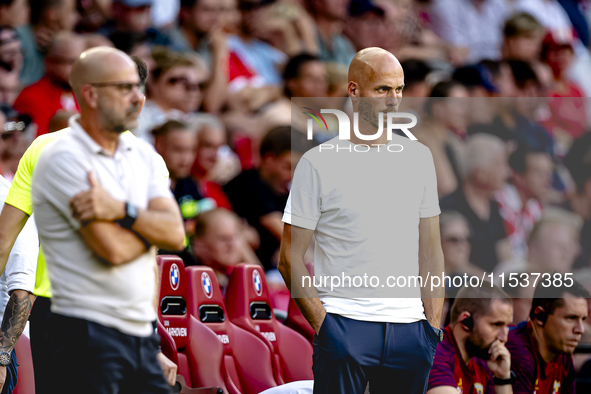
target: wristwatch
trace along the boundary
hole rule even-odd
[[[510,378],[506,379],[502,379],[498,378],[495,375],[493,378],[493,382],[495,386],[500,385],[507,385],[511,384],[512,385],[516,382],[517,378],[516,373],[512,370],[511,369]]]
[[[2,351],[1,353],[0,351],[0,366],[4,366],[5,367],[11,364],[12,358],[10,353],[6,351]]]
[[[125,208],[126,216],[122,219],[118,220],[118,224],[122,227],[127,229],[131,229],[137,218],[138,214],[137,208],[133,205],[129,203],[125,203]]]

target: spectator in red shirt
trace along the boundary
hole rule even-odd
[[[512,300],[504,291],[497,287],[485,282],[481,288],[463,287],[458,294],[451,309],[451,323],[445,328],[443,341],[438,345],[429,378],[427,394],[473,393],[486,394],[511,393],[511,358],[509,352],[505,346],[513,313]]]
[[[53,116],[60,110],[72,111],[77,109],[77,105],[69,83],[70,72],[74,63],[85,49],[85,42],[80,36],[67,32],[60,32],[55,37],[49,48],[45,59],[46,73],[42,79],[24,89],[15,101],[14,109],[23,114],[28,115],[37,126],[37,136],[49,132],[49,124]]]
[[[513,393],[518,394],[545,393],[555,393],[566,394],[575,393],[575,372],[572,359],[572,355],[584,331],[584,322],[588,313],[587,298],[591,298],[589,293],[579,282],[568,280],[561,276],[560,286],[556,286],[557,280],[546,281],[541,277],[534,294],[529,320],[520,324],[514,329],[510,331],[507,347],[511,354],[511,364],[518,380],[513,385]]]

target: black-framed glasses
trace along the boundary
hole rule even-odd
[[[99,88],[108,87],[114,87],[122,94],[126,95],[132,92],[134,87],[138,89],[142,93],[144,93],[145,85],[141,82],[134,83],[124,82],[107,82],[103,83],[91,83],[88,85]]]

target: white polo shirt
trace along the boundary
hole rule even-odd
[[[18,236],[11,251],[4,271],[0,277],[0,321],[2,320],[7,303],[9,299],[9,292],[15,290],[24,290],[32,293],[35,285],[37,260],[39,251],[39,240],[36,227],[33,220],[28,220],[23,229]],[[0,213],[4,206],[4,202],[8,194],[10,187],[10,182],[0,175]]]
[[[32,185],[32,197],[37,226],[43,247],[51,284],[52,300],[52,312],[72,317],[84,319],[117,329],[126,334],[138,336],[149,336],[153,331],[151,324],[156,318],[153,302],[155,293],[154,252],[148,252],[132,262],[116,267],[107,266],[95,258],[79,233],[80,223],[72,217],[69,202],[74,195],[89,189],[88,174],[92,169],[103,188],[116,199],[128,202],[142,209],[147,209],[150,200],[160,197],[173,197],[169,187],[168,173],[161,157],[145,142],[128,133],[120,135],[116,152],[113,156],[103,150],[79,125],[76,116],[70,119],[68,132],[61,138],[48,144],[41,154],[34,171]]]
[[[388,287],[388,276],[419,276],[418,254],[419,219],[437,216],[440,212],[434,164],[430,150],[420,142],[394,135],[387,146],[368,148],[335,138],[305,153],[296,167],[283,221],[298,227],[314,230],[315,238],[314,265],[317,292],[326,311],[357,320],[402,323],[413,322],[425,318],[419,287]],[[331,287],[332,282],[324,283],[320,281],[326,276],[344,278],[345,286]],[[379,284],[365,280],[361,286],[356,286],[354,276],[378,276]],[[331,149],[321,148],[329,145],[336,147]],[[351,276],[351,286],[347,280]]]

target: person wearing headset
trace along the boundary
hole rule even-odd
[[[427,394],[508,394],[512,393],[512,384],[515,380],[515,375],[511,370],[511,356],[505,345],[507,341],[509,329],[513,314],[512,299],[500,288],[484,281],[481,288],[464,287],[460,290],[451,308],[451,323],[445,328],[443,341],[438,345],[429,378]]]
[[[575,392],[575,371],[572,359],[572,355],[584,331],[584,321],[588,314],[587,304],[590,294],[582,285],[570,278],[564,278],[557,287],[555,283],[559,281],[551,281],[541,280],[538,284],[534,293],[529,319],[521,323],[510,331],[507,347],[511,354],[511,362],[517,378],[513,386],[513,392],[517,394],[535,393],[544,394],[556,393],[565,394]]]

